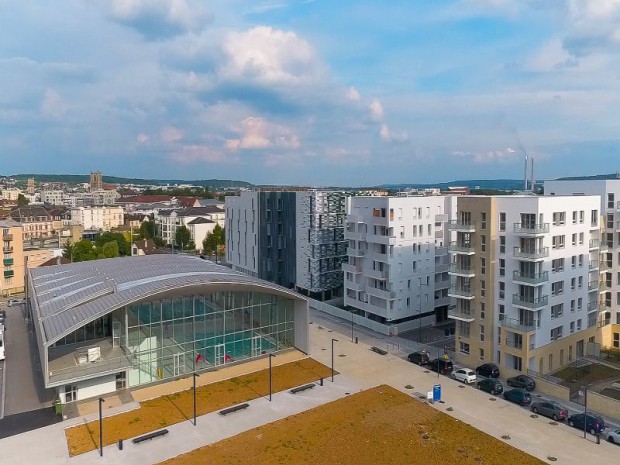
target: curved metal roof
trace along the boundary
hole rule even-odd
[[[52,343],[87,323],[116,309],[156,294],[186,287],[222,283],[246,285],[268,292],[284,293],[293,298],[304,299],[299,294],[278,285],[234,271],[224,266],[193,256],[173,254],[158,254],[143,256],[106,259],[40,268],[29,269],[30,283],[33,293],[29,296],[34,318],[39,323],[44,343]]]

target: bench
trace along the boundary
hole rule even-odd
[[[294,388],[289,391],[291,394],[295,394],[306,390],[311,389],[315,386],[313,383],[311,383],[309,384]]]
[[[169,431],[167,429],[163,429],[163,430],[156,431],[142,436],[137,437],[133,439],[132,438],[132,443],[137,444],[138,444],[145,441],[153,439],[153,438],[166,435]]]
[[[224,416],[225,415],[241,410],[245,409],[250,406],[249,405],[248,403],[244,403],[228,408],[224,409],[220,411],[219,410],[219,414]]]
[[[374,346],[370,348],[370,350],[381,355],[387,355],[388,353],[388,352],[384,350]]]

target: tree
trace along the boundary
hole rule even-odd
[[[118,247],[118,256],[129,256],[131,253],[130,243],[126,239],[124,235],[120,233],[116,233],[108,231],[98,234],[96,238],[96,244],[99,249],[102,250],[104,245],[109,242],[116,242]]]
[[[119,250],[118,243],[115,241],[108,241],[110,242],[106,242],[101,248],[101,251],[104,258],[111,258],[118,257],[119,255]]]
[[[74,252],[75,248],[75,246],[70,240],[66,240],[65,246],[62,251],[62,256],[67,259],[72,260],[72,256]]]
[[[191,240],[191,234],[189,230],[186,226],[182,225],[176,229],[175,236],[175,241],[176,245],[181,247],[183,249],[188,249],[188,246]]]
[[[155,237],[155,223],[150,218],[149,220],[145,220],[140,226],[139,231],[140,237],[144,239],[151,239]]]
[[[95,245],[89,240],[84,239],[77,242],[73,247],[72,254],[68,258],[72,259],[72,262],[77,262],[93,260],[97,259],[99,254]]]
[[[218,253],[218,249],[225,244],[225,230],[218,224],[216,224],[212,232],[207,233],[207,234],[203,241],[203,251],[207,253]]]
[[[28,205],[29,203],[29,201],[23,194],[19,193],[18,196],[17,203],[18,201],[18,207],[24,207]]]

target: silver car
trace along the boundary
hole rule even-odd
[[[557,402],[553,401],[542,400],[531,403],[531,411],[535,414],[539,414],[551,418],[555,421],[564,421],[568,416],[568,412],[567,408]]]
[[[609,431],[607,434],[607,439],[609,443],[620,445],[620,429],[616,429],[616,430]]]

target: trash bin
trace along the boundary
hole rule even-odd
[[[54,408],[55,414],[60,415],[62,415],[62,405],[59,400],[54,403]]]
[[[358,337],[355,337],[355,343],[358,344]]]
[[[118,448],[119,450],[123,450],[123,439],[119,439],[118,442]]]

